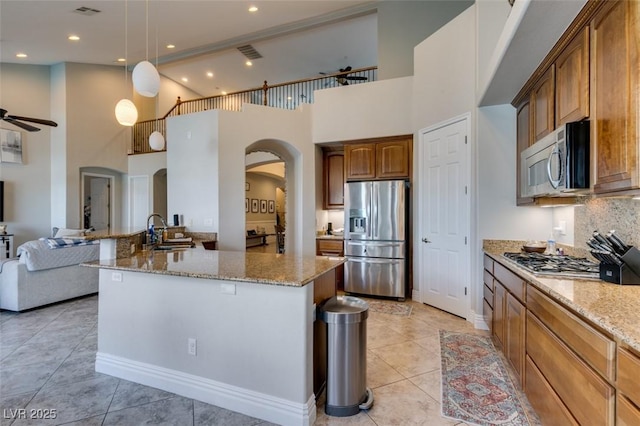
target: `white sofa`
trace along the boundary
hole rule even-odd
[[[82,262],[99,259],[99,244],[50,249],[47,245],[46,238],[25,243],[18,248],[18,253],[21,257],[3,261],[0,265],[0,309],[15,311],[21,311],[73,298],[98,292],[98,269],[79,266]]]

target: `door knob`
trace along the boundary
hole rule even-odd
[[[427,243],[431,243],[430,239],[429,241],[428,238],[422,238],[422,242]]]

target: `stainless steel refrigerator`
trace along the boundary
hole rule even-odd
[[[344,276],[344,288],[346,292],[367,295],[383,296],[404,299],[407,273],[406,261],[408,190],[408,182],[401,180],[384,181],[352,182],[345,184],[345,215],[344,252],[347,259]]]

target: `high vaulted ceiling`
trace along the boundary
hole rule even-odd
[[[48,65],[64,62],[118,65],[117,59],[126,57],[129,68],[144,59],[157,63],[161,74],[186,86],[202,96],[214,95],[262,86],[264,79],[273,84],[319,76],[320,72],[332,73],[347,66],[359,68],[377,65],[377,29],[376,2],[341,0],[255,1],[233,0],[220,1],[202,0],[63,0],[0,0],[0,62]],[[247,59],[236,47],[249,44],[262,55],[250,68],[245,63]],[[67,40],[70,35],[80,36],[78,41]],[[15,57],[19,52],[29,55],[22,59]],[[255,12],[247,11],[253,4],[259,9]],[[79,8],[89,8],[88,12],[78,13]],[[176,45],[174,49],[167,49],[168,44]]]

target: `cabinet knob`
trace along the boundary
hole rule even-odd
[[[430,239],[429,241],[428,238],[422,238],[422,242],[427,243],[431,243]]]

